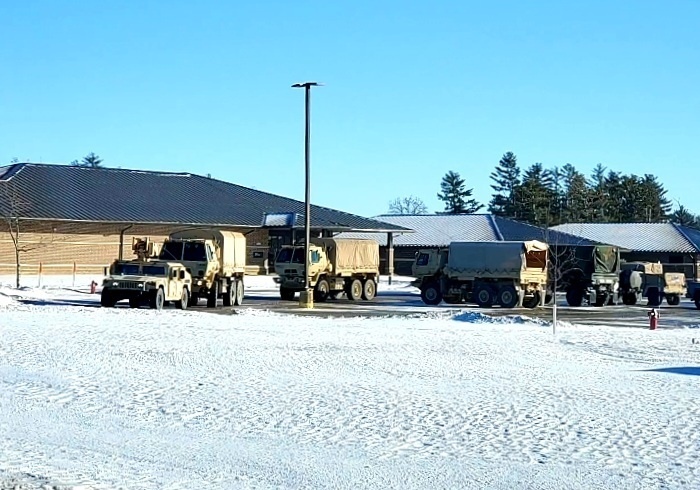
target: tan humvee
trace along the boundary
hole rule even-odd
[[[145,305],[158,310],[162,309],[167,302],[173,301],[177,307],[184,310],[189,305],[192,283],[192,277],[183,264],[164,261],[144,261],[138,260],[122,261],[116,260],[110,267],[109,275],[103,280],[103,287],[101,295],[101,306],[106,307],[113,307],[117,302],[127,299],[131,308],[136,308]]]

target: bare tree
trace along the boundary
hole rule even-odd
[[[420,198],[413,196],[406,197],[398,197],[389,203],[389,213],[398,215],[425,214],[427,213],[427,207]]]
[[[49,240],[42,237],[38,242],[24,243],[22,239],[23,231],[23,223],[22,219],[25,215],[28,208],[28,202],[21,196],[13,182],[2,182],[0,185],[0,222],[4,224],[5,230],[10,237],[13,246],[15,259],[15,284],[18,289],[21,285],[21,262],[22,254],[47,246],[54,242],[54,238],[53,231]]]

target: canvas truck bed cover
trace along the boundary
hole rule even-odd
[[[231,269],[236,270],[246,269],[246,238],[242,233],[212,229],[193,229],[172,233],[169,237],[173,239],[209,239],[215,241],[221,249],[222,269],[226,271]]]
[[[311,243],[325,247],[335,272],[346,271],[371,272],[378,272],[380,260],[379,255],[379,245],[377,241],[368,239],[346,239],[324,238],[314,238]]]
[[[619,269],[619,263],[618,250],[616,247],[608,246],[595,246],[593,249],[593,255],[594,269],[596,273],[609,274],[617,274]]]
[[[449,274],[470,275],[482,277],[506,277],[519,278],[522,272],[526,270],[526,261],[525,254],[530,251],[546,251],[548,247],[545,243],[537,241],[507,242],[501,241],[497,242],[454,242],[450,244],[448,259],[445,270]]]

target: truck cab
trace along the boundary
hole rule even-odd
[[[414,262],[412,266],[412,274],[416,279],[410,284],[420,289],[423,282],[428,278],[433,277],[441,271],[447,262],[448,256],[448,249],[433,248],[435,249],[421,249],[416,253]]]
[[[278,276],[278,281],[282,288],[296,291],[300,291],[304,288],[305,282],[304,272],[305,266],[304,254],[305,250],[305,246],[283,246],[280,250],[275,260],[275,271]],[[309,248],[309,265],[310,287],[315,287],[321,272],[328,271],[332,271],[332,266],[329,262],[327,254],[321,247],[311,244]]]

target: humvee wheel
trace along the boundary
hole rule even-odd
[[[165,296],[163,288],[159,287],[152,295],[150,299],[150,308],[158,310],[162,310],[165,302]]]
[[[424,303],[431,306],[435,306],[439,304],[443,299],[440,289],[439,285],[434,281],[426,284],[421,290],[421,298]]]
[[[376,295],[376,282],[372,279],[368,279],[364,281],[362,295],[362,299],[367,301],[371,301]]]
[[[362,283],[359,279],[355,279],[351,281],[349,286],[346,292],[348,299],[352,301],[356,301],[360,299],[362,295],[363,289]]]
[[[177,308],[181,309],[182,310],[186,310],[189,304],[190,299],[189,298],[189,292],[187,288],[183,288],[183,290],[182,295],[180,300],[175,302]]]
[[[234,299],[237,294],[237,283],[235,278],[232,278],[229,283],[226,291],[223,295],[223,306],[228,307],[232,306],[234,303],[235,299]]]
[[[681,303],[680,302],[680,296],[675,294],[670,295],[666,296],[666,300],[669,306],[676,306]]]
[[[498,301],[503,308],[511,308],[515,307],[518,303],[518,294],[514,286],[508,285],[503,287],[499,290],[498,297]]]
[[[234,305],[238,306],[242,305],[244,297],[244,283],[242,279],[235,279],[236,285],[236,294],[234,298]]]
[[[113,307],[116,303],[115,299],[114,298],[108,289],[103,289],[102,293],[101,294],[100,302],[102,307]]]
[[[215,308],[217,305],[217,301],[219,293],[219,286],[218,279],[215,279],[212,284],[212,288],[211,288],[207,297],[207,308]]]
[[[330,288],[329,282],[325,279],[319,279],[317,283],[313,293],[314,301],[319,302],[324,302],[327,300]]]

